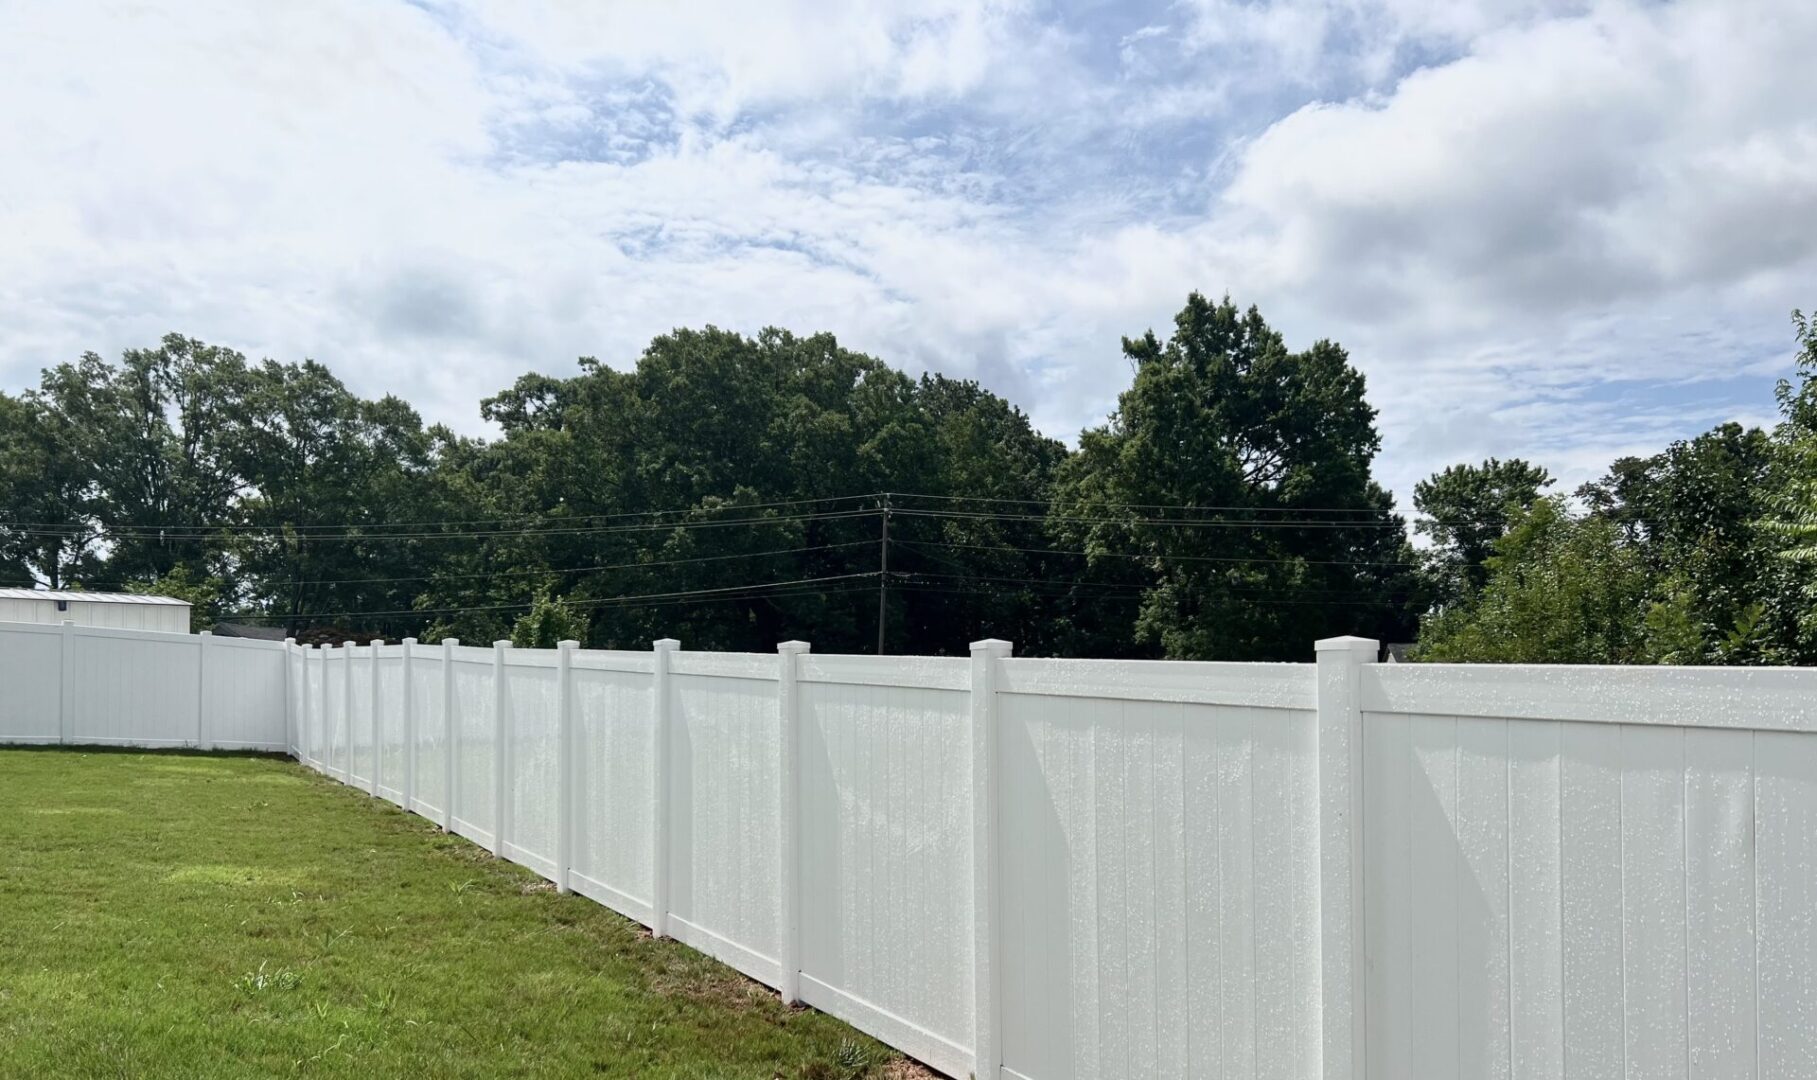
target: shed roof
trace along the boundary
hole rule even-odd
[[[73,602],[191,606],[189,602],[171,597],[145,594],[44,590],[16,588],[0,588],[0,599],[48,600],[52,601],[61,600]]]

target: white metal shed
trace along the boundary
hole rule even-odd
[[[0,622],[55,624],[68,620],[78,625],[184,633],[190,632],[190,603],[175,598],[151,595],[0,588]]]

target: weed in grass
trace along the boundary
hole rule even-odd
[[[835,1053],[835,1064],[840,1071],[841,1080],[858,1080],[870,1071],[872,1063],[871,1054],[865,1045],[850,1039],[842,1039]]]
[[[262,992],[267,990],[290,991],[297,989],[302,981],[300,974],[292,969],[284,968],[268,974],[266,962],[261,962],[257,970],[243,974],[234,984],[237,989],[249,994]]]

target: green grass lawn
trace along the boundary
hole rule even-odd
[[[540,879],[389,805],[270,757],[62,750],[0,750],[0,1076],[243,1077],[247,1076],[837,1078],[910,1076],[920,1072],[844,1024],[811,1010],[786,1010],[771,991],[580,896],[559,896]]]

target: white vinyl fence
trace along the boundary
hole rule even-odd
[[[801,642],[768,654],[687,653],[669,640],[644,653],[400,643],[320,649],[116,631],[0,625],[0,740],[271,747],[410,810],[890,1043],[950,1075],[1001,1078],[1796,1078],[1817,1077],[1817,671],[1376,665],[1373,641],[1321,641],[1313,665],[1015,659],[1006,642],[978,642],[969,659],[813,655]]]

